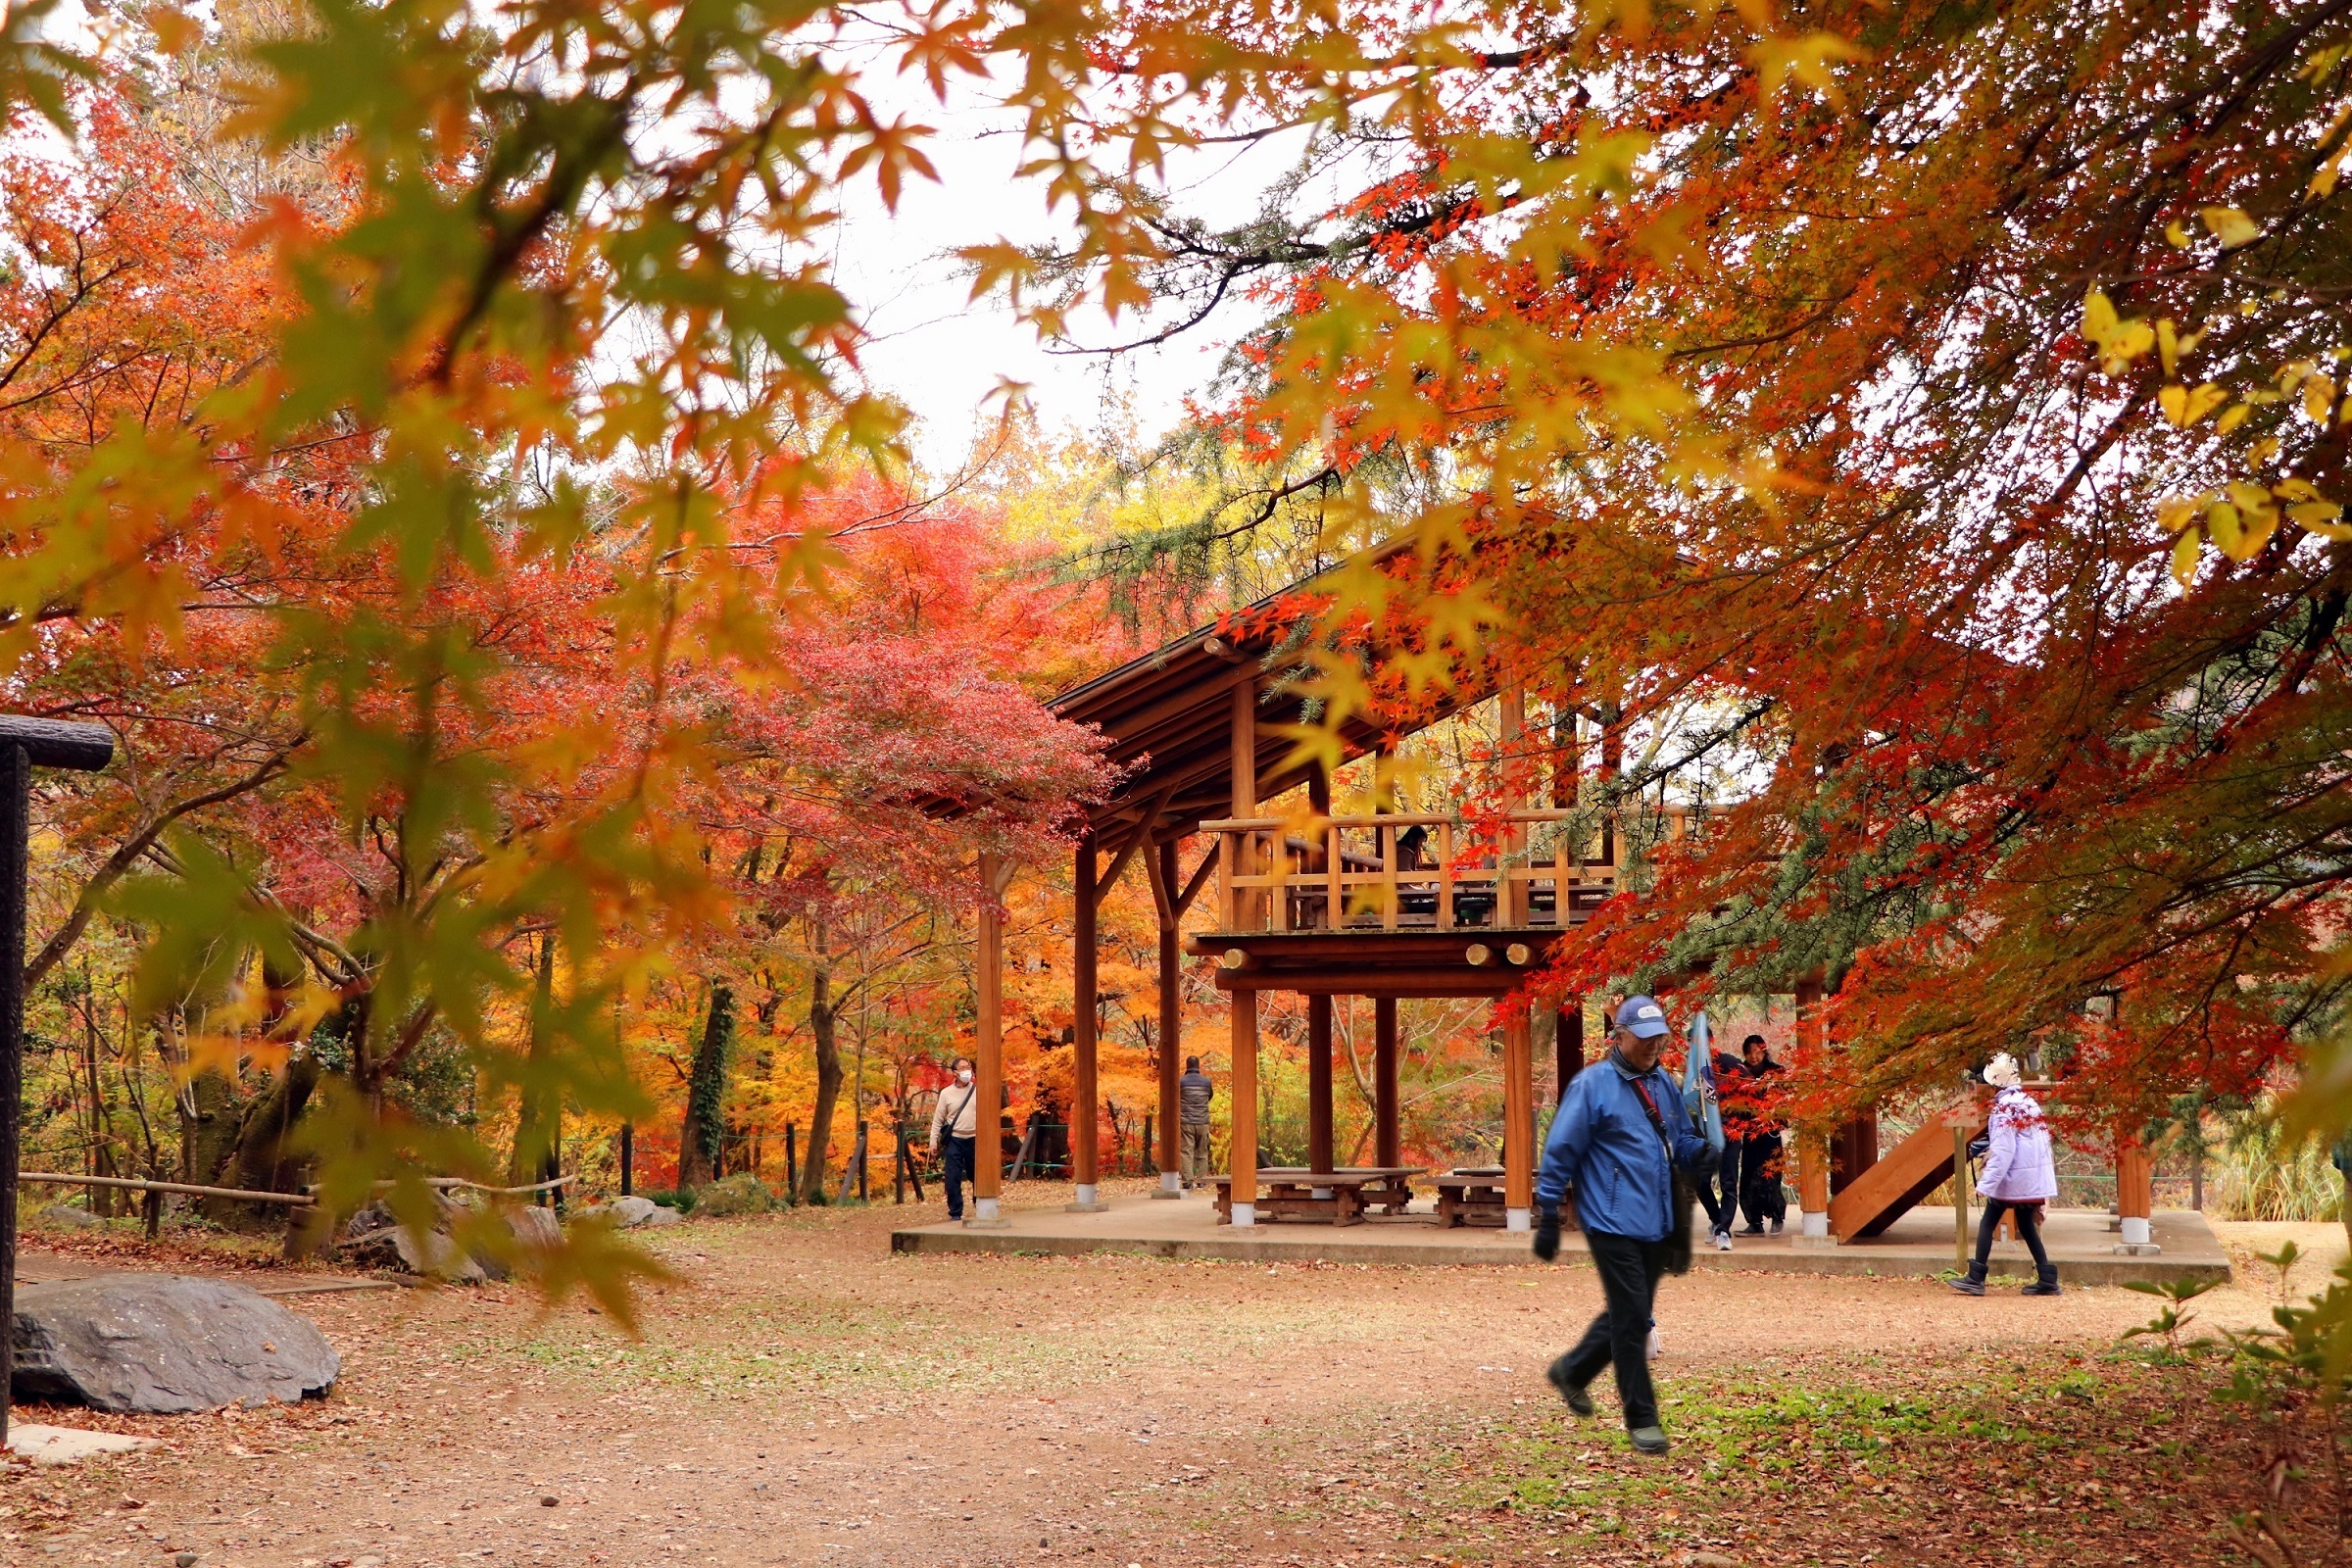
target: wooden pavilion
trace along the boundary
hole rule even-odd
[[[1178,1197],[1179,972],[1184,951],[1217,956],[1216,984],[1231,996],[1231,1224],[1257,1224],[1259,992],[1293,991],[1308,1002],[1308,1169],[1333,1174],[1333,997],[1369,996],[1375,1004],[1374,1168],[1398,1166],[1397,1001],[1403,998],[1507,998],[1564,932],[1581,923],[1616,890],[1622,834],[1576,811],[1577,779],[1554,779],[1552,806],[1510,801],[1476,829],[1452,813],[1333,815],[1329,776],[1298,760],[1286,732],[1306,720],[1305,703],[1278,666],[1279,632],[1244,634],[1210,625],[1051,700],[1056,716],[1100,729],[1110,760],[1127,769],[1113,794],[1091,809],[1075,852],[1074,1090],[1070,1126],[1075,1210],[1100,1208],[1096,915],[1102,897],[1140,860],[1157,910],[1157,1158],[1163,1199]],[[1801,1234],[1820,1244],[1874,1235],[1950,1176],[1958,1124],[1936,1120],[1881,1158],[1875,1112],[1838,1127],[1798,1129],[1797,1161]],[[1530,1228],[1536,1162],[1531,1016],[1521,1004],[1502,1018],[1504,1228]],[[982,1105],[1002,1103],[1002,897],[1013,867],[995,856],[982,857],[975,1077]],[[2126,1244],[2147,1245],[2150,1187],[2147,1159],[2126,1140],[2118,1155],[2119,1208]],[[1491,700],[1498,702],[1502,748],[1508,752],[1527,724],[1524,694],[1467,681],[1421,727]],[[1582,1002],[1556,1016],[1554,1092],[1585,1065]],[[980,1158],[971,1225],[1000,1225],[1001,1158]],[[1343,763],[1374,753],[1396,736],[1355,720],[1340,730]],[[1816,976],[1795,985],[1799,1042],[1817,1038],[1822,986]],[[1214,928],[1183,943],[1180,924],[1215,874]],[[1613,774],[1622,755],[1606,714],[1578,713],[1566,721],[1598,724],[1600,776]],[[1276,595],[1232,620],[1236,626],[1277,627]],[[1309,813],[1269,815],[1265,803],[1304,786]],[[1180,864],[1180,846],[1200,837],[1209,845],[1196,865]],[[1666,832],[1683,831],[1680,812],[1669,812]]]

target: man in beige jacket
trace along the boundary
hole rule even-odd
[[[956,1081],[938,1092],[930,1128],[930,1148],[936,1154],[942,1152],[949,1216],[952,1221],[963,1218],[963,1186],[974,1178],[978,1119],[976,1107],[977,1092],[972,1062],[960,1056],[954,1062]]]

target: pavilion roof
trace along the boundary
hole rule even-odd
[[[1291,760],[1297,742],[1283,727],[1303,724],[1307,700],[1290,688],[1277,665],[1291,627],[1265,612],[1295,593],[1312,592],[1320,572],[1279,590],[1235,615],[1200,627],[1129,662],[1048,700],[1057,717],[1096,727],[1108,739],[1107,760],[1128,771],[1110,795],[1088,813],[1096,830],[1149,816],[1153,837],[1170,840],[1194,832],[1200,821],[1228,815],[1232,792],[1231,724],[1233,687],[1246,678],[1258,683],[1256,770],[1258,798],[1272,798],[1306,780],[1312,767]],[[1372,752],[1389,736],[1411,732],[1494,695],[1491,683],[1455,690],[1450,701],[1401,727],[1349,719],[1339,730],[1345,756],[1348,760]],[[1408,537],[1375,548],[1372,559],[1382,562],[1413,547]]]

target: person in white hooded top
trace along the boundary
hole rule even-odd
[[[1988,1118],[1985,1152],[1976,1192],[1985,1200],[1973,1259],[1967,1277],[1950,1282],[1955,1292],[1983,1297],[1993,1236],[2004,1213],[2015,1213],[2017,1230],[2036,1264],[2037,1278],[2021,1293],[2032,1297],[2060,1295],[2056,1266],[2049,1260],[2037,1229],[2042,1204],[2058,1195],[2051,1142],[2040,1104],[2021,1087],[2022,1075],[2015,1059],[2005,1053],[1996,1054],[1984,1071],[1984,1081],[1997,1091]]]

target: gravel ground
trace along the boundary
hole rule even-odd
[[[886,1250],[894,1208],[694,1223],[650,1237],[676,1276],[645,1297],[641,1339],[576,1301],[550,1310],[517,1287],[294,1298],[345,1355],[345,1378],[331,1399],[295,1409],[158,1420],[26,1409],[18,1415],[163,1437],[164,1450],[66,1471],[8,1470],[0,1488],[0,1559],[12,1563],[174,1562],[295,1568],[458,1568],[470,1564],[1001,1564],[1077,1558],[1117,1565],[1752,1561],[1975,1563],[2228,1560],[2223,1533],[2298,1429],[2211,1401],[2218,1367],[2155,1368],[2113,1348],[2156,1304],[2121,1289],[1965,1300],[1932,1281],[1705,1272],[1666,1284],[1658,1309],[1669,1351],[1657,1366],[1678,1446],[1664,1462],[1630,1455],[1604,1396],[1600,1421],[1574,1425],[1540,1377],[1598,1304],[1591,1269],[1375,1268],[1044,1257],[896,1257]],[[2201,1328],[2259,1324],[2277,1292],[2260,1266],[2196,1303]],[[2241,1259],[2281,1240],[2341,1254],[2338,1228],[2230,1227]],[[2326,1255],[2297,1269],[2295,1286],[2317,1287]]]

